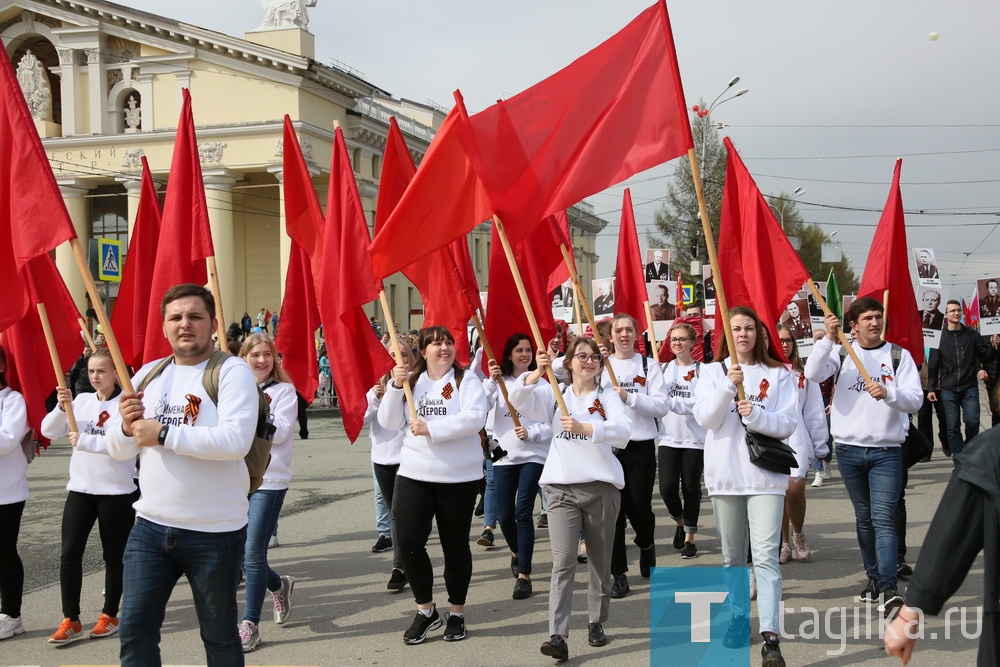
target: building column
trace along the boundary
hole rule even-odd
[[[60,63],[60,81],[62,105],[62,135],[66,137],[80,134],[77,115],[78,97],[77,77],[80,59],[77,51],[70,48],[61,48],[57,50]]]
[[[90,191],[84,180],[73,177],[57,179],[58,185],[85,256],[88,251],[90,231],[88,203],[84,196]],[[62,243],[56,250],[56,265],[81,314],[85,315],[87,306],[86,285],[74,258],[69,243]]]
[[[203,178],[205,189],[221,292],[217,297],[221,300],[224,327],[228,327],[238,314],[235,309],[237,290],[232,188],[236,181],[242,178],[242,174],[224,168],[203,170]]]
[[[108,134],[107,99],[107,81],[102,42],[98,48],[85,49],[88,69],[89,103],[89,133],[95,135]]]
[[[116,182],[120,183],[125,187],[127,195],[127,212],[128,234],[128,243],[130,244],[139,206],[139,202],[142,183],[142,175],[140,171],[135,173],[123,173],[116,177]],[[127,251],[127,247],[123,250]]]

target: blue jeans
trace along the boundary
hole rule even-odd
[[[182,573],[188,578],[205,648],[208,667],[243,667],[244,657],[238,631],[238,611],[236,593],[246,538],[246,528],[226,533],[210,533],[167,527],[139,518],[131,530],[124,557],[123,598],[120,622],[120,663],[125,667],[157,667],[162,664],[159,651],[160,633],[171,592]]]
[[[491,460],[485,459],[485,470],[486,486],[484,496],[484,527],[497,528],[497,496],[494,479],[494,467]]]
[[[895,527],[895,514],[902,486],[902,463],[900,447],[862,447],[836,443],[836,450],[839,470],[855,511],[857,535],[867,576],[878,579],[880,592],[897,584],[897,535]]]
[[[957,461],[965,442],[970,440],[978,434],[980,426],[980,413],[979,392],[978,383],[970,387],[959,391],[940,389],[940,399],[943,403],[949,444],[953,457]],[[965,424],[965,438],[963,441],[960,422]]]
[[[493,465],[497,504],[497,514],[501,530],[510,550],[518,555],[518,572],[530,575],[532,570],[532,560],[535,532],[533,520],[534,499],[543,465],[538,463],[525,463],[513,465]]]
[[[389,506],[386,501],[383,495],[374,471],[374,463],[372,463],[372,472],[374,484],[374,498],[375,504],[376,526],[377,531],[380,536],[391,536],[391,522]]]
[[[259,625],[262,605],[265,595],[265,588],[273,592],[280,590],[282,583],[278,575],[270,568],[267,560],[268,542],[277,524],[279,514],[288,489],[280,490],[259,490],[249,495],[249,506],[247,531],[244,560],[244,567],[246,574],[244,619]]]

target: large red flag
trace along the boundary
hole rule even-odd
[[[337,127],[331,161],[331,172],[326,223],[323,236],[323,263],[317,287],[319,307],[346,434],[353,444],[360,433],[367,404],[365,394],[375,383],[377,379],[391,368],[394,362],[373,332],[362,306],[378,298],[378,287],[372,278],[371,261],[368,251],[370,236],[342,131]],[[400,240],[411,240],[408,233],[399,234]]]
[[[888,327],[885,339],[908,350],[918,365],[924,362],[924,350],[922,326],[910,276],[908,262],[908,250],[900,188],[901,159],[897,159],[890,191],[876,231],[857,295],[872,297],[882,302],[888,290],[888,301],[885,314]]]
[[[151,333],[145,340],[143,359],[146,363],[171,354],[170,346],[164,336],[156,334],[162,330],[160,303],[167,290],[174,285],[185,283],[204,285],[208,279],[205,259],[214,255],[210,225],[192,109],[190,91],[182,89],[183,100],[176,135],[160,230],[160,247],[157,255],[149,297],[146,331]]]
[[[634,174],[685,154],[693,143],[665,1],[659,0],[616,34],[563,69],[530,88],[471,117],[460,136],[491,200],[496,214],[504,221],[513,244],[524,238],[539,221],[621,181]]]
[[[639,322],[639,336],[643,330],[649,328],[644,303],[648,298],[645,285],[643,265],[639,245],[630,190],[626,188],[624,192],[623,205],[619,237],[617,262],[614,279],[615,313],[629,314]]]
[[[119,290],[111,320],[111,324],[125,362],[135,370],[142,366],[154,269],[160,237],[161,215],[156,188],[149,169],[147,158],[142,156],[142,173],[139,203],[126,258]],[[160,331],[156,328],[153,335],[160,336]]]
[[[49,252],[68,239],[75,238],[76,234],[6,51],[0,48],[3,53],[0,57],[0,283],[4,288],[4,304],[0,311],[0,332],[23,318],[32,301],[23,271],[26,264],[35,258]]]
[[[385,150],[383,155],[376,206],[374,226],[376,237],[398,204],[416,173],[416,165],[394,117],[390,117],[389,128]]]
[[[745,306],[752,308],[768,330],[771,354],[777,359],[786,359],[777,342],[776,325],[789,303],[809,277],[808,273],[728,137],[724,141],[728,155],[720,222],[718,254],[721,274],[718,278],[724,286],[728,307]],[[728,323],[717,308],[715,330],[721,334]]]
[[[307,166],[290,117],[286,115],[284,119],[283,148],[283,178],[285,225],[288,236],[302,248],[311,261],[314,277],[318,277],[318,268],[321,264],[322,254],[324,218],[311,176]]]
[[[46,252],[25,264],[23,272],[29,297],[29,305],[23,317],[3,333],[2,345],[7,355],[6,379],[9,386],[23,394],[27,405],[29,427],[34,428],[42,444],[49,442],[40,436],[41,422],[47,412],[46,399],[56,389],[57,381],[36,306],[44,302],[55,341],[63,374],[69,370],[78,357],[82,348],[78,322],[79,312],[52,259]]]
[[[446,118],[438,130],[418,170],[398,203],[378,231],[370,247],[373,280],[377,282],[417,260],[463,236],[492,215],[488,200],[457,136],[457,125],[463,121],[462,113],[456,107]]]

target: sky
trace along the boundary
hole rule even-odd
[[[1000,3],[977,0],[842,0],[834,3],[791,0],[667,0],[688,107],[715,98],[734,75],[742,78],[732,91],[747,87],[750,93],[716,107],[712,118],[722,123],[765,195],[804,189],[797,199],[802,217],[836,236],[857,274],[862,271],[888,190],[896,157],[903,157],[901,188],[910,247],[934,248],[945,289],[951,298],[970,297],[976,280],[1000,274],[1000,86],[989,77],[1000,61]],[[367,1],[319,0],[308,12],[319,61],[343,63],[393,95],[450,108],[453,90],[461,88],[470,114],[533,85],[614,34],[653,0],[507,0],[503,2],[372,0]],[[587,199],[609,224],[599,238],[599,275],[612,274],[623,189],[631,186],[640,240],[644,244],[676,163],[672,162],[634,176],[625,183]],[[261,24],[266,0],[131,0],[126,5],[239,37]]]

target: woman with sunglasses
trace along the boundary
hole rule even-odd
[[[693,415],[696,389],[702,365],[692,357],[692,352],[697,334],[689,324],[676,324],[669,330],[667,341],[675,358],[665,366],[663,373],[667,389],[668,411],[662,422],[663,436],[659,443],[659,483],[660,493],[671,517],[677,524],[672,546],[680,551],[682,560],[695,558],[697,553],[695,538],[697,533],[702,495],[701,481],[704,465],[705,429],[698,424]]]
[[[552,441],[539,482],[546,487],[549,528],[553,563],[549,599],[549,640],[542,644],[541,653],[559,660],[568,660],[568,639],[579,537],[582,529],[588,546],[589,587],[588,592],[588,644],[601,647],[607,643],[603,628],[608,616],[611,587],[611,554],[624,480],[623,469],[613,450],[626,446],[631,432],[631,423],[620,400],[613,393],[603,391],[600,385],[602,355],[593,339],[577,338],[567,352],[565,369],[569,386],[562,393],[570,415],[564,417],[558,409],[551,384],[539,381],[550,360],[545,350],[536,354],[538,369],[518,378],[511,389],[510,398],[515,409],[531,415],[543,410],[552,415]]]
[[[728,318],[735,342],[736,364],[730,363],[728,343],[724,337],[720,343],[719,363],[705,364],[695,394],[694,417],[706,431],[705,450],[705,481],[711,500],[721,542],[724,568],[741,567],[746,563],[748,532],[757,582],[757,597],[760,631],[764,641],[762,652],[764,667],[784,667],[778,637],[781,596],[781,573],[778,563],[778,551],[785,492],[788,486],[788,475],[766,470],[751,462],[746,440],[748,430],[785,441],[795,429],[797,407],[794,380],[784,366],[769,355],[763,326],[753,309],[741,306],[728,309]],[[734,595],[732,605],[733,616],[723,641],[727,648],[748,647],[750,638],[749,595]],[[746,397],[739,401],[736,387],[742,383]]]

